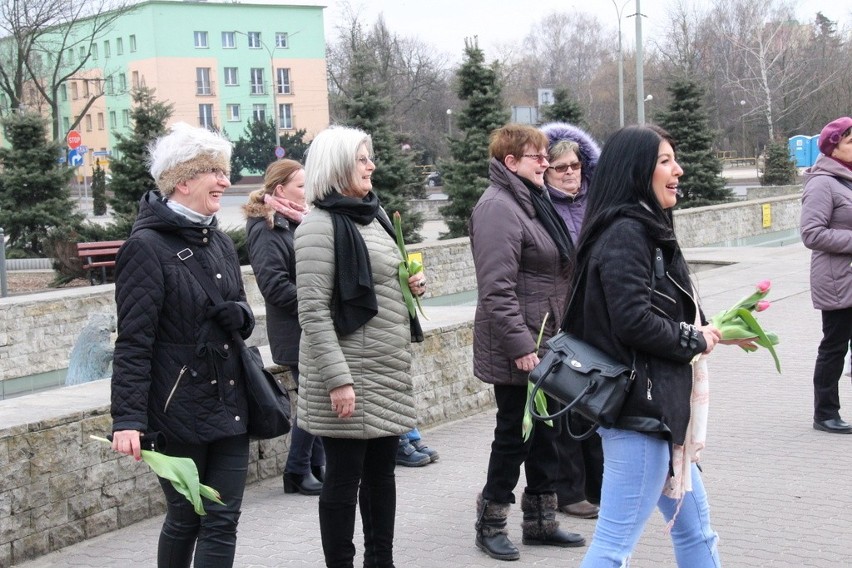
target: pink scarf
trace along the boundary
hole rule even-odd
[[[271,194],[264,194],[264,203],[287,218],[297,223],[301,222],[308,211],[307,207],[285,198],[275,196]]]

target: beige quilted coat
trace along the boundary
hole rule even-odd
[[[300,344],[300,377],[297,415],[300,427],[315,435],[343,438],[368,439],[401,434],[414,427],[416,416],[412,390],[409,316],[404,303],[397,272],[401,256],[392,239],[377,221],[367,226],[356,224],[369,251],[379,313],[353,334],[339,338],[334,329],[330,311],[330,304],[335,273],[332,220],[326,211],[314,209],[295,232],[295,246],[299,319],[303,331]],[[355,413],[351,418],[341,419],[331,409],[330,390],[351,383],[355,391]]]

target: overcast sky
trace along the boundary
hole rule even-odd
[[[325,12],[327,42],[333,42],[337,36],[335,27],[345,22],[343,6],[346,1],[359,12],[364,23],[372,24],[381,12],[390,31],[406,37],[417,37],[457,60],[462,57],[465,37],[478,36],[480,46],[489,58],[494,56],[496,46],[504,42],[518,41],[527,35],[534,25],[551,13],[584,11],[595,15],[605,27],[615,32],[618,22],[614,0],[526,0],[324,0],[328,7]],[[797,0],[796,5],[800,21],[811,21],[818,10],[831,19],[848,26],[852,19],[852,8],[847,0]],[[641,11],[646,16],[643,20],[643,35],[647,41],[666,33],[665,26],[667,9],[672,0],[641,0]],[[636,0],[617,0],[619,8],[624,5],[622,25],[624,41],[632,46],[634,39],[635,19],[625,17],[636,12]]]

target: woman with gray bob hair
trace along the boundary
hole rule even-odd
[[[208,130],[179,123],[149,146],[151,173],[159,189],[144,194],[131,233],[117,255],[115,292],[118,328],[113,364],[112,388],[113,450],[140,459],[142,434],[162,432],[168,441],[162,453],[194,460],[201,482],[219,490],[223,504],[204,502],[206,515],[198,515],[190,502],[165,479],[159,479],[168,508],[159,539],[157,566],[169,567],[212,566],[228,568],[234,562],[236,534],[247,473],[249,453],[248,422],[255,418],[248,415],[243,368],[233,346],[235,332],[246,339],[254,328],[254,318],[247,301],[234,242],[218,228],[216,216],[229,183],[230,142]],[[225,300],[214,305],[185,260],[193,261]]]
[[[326,452],[326,472],[319,500],[319,521],[326,566],[352,568],[356,549],[353,543],[356,503],[360,506],[364,537],[364,567],[392,568],[396,496],[395,469],[399,435],[414,428],[416,416],[412,386],[410,341],[423,339],[416,318],[410,318],[399,281],[398,268],[402,258],[393,236],[393,228],[372,187],[372,175],[375,170],[370,137],[359,129],[333,126],[319,133],[311,143],[306,163],[306,200],[314,207],[295,232],[296,279],[299,319],[303,331],[300,343],[298,417],[300,427],[321,438]],[[423,294],[426,282],[422,272],[410,277],[408,285],[413,294]]]

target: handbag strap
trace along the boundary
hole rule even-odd
[[[181,260],[215,305],[221,304],[225,301],[218,288],[210,275],[205,272],[203,268],[195,257],[192,249],[186,247],[175,254]],[[235,331],[232,334],[232,338],[242,350],[245,345],[243,338]]]

